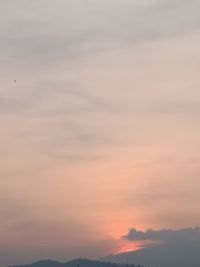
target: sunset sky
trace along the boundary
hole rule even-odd
[[[149,229],[177,229],[200,226],[199,204],[200,200],[200,76],[200,0],[4,0],[0,0],[0,193],[0,264],[4,265],[31,262],[35,260],[50,258],[63,261],[78,257],[98,258],[107,255],[138,248],[141,244],[140,240],[134,241],[121,238],[133,227],[142,231]]]

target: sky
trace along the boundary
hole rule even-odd
[[[0,264],[4,265],[31,262],[35,260],[51,258],[63,261],[78,257],[98,258],[107,255],[142,247],[140,239],[122,238],[130,235],[131,231],[164,231],[169,228],[170,233],[176,230],[199,226],[200,222],[199,204],[200,198],[200,126],[199,122],[200,108],[200,79],[199,75],[200,63],[200,0],[17,0],[0,0],[0,200]]]

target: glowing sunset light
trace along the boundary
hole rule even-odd
[[[116,254],[121,253],[129,252],[132,251],[136,251],[140,249],[141,249],[141,244],[136,242],[132,242],[124,240],[122,240],[119,242],[120,244],[116,251],[115,252]]]
[[[178,229],[192,227],[200,222],[199,204],[200,200],[200,65],[200,0],[31,0],[0,0],[0,178],[0,266],[10,266],[49,258],[64,262],[79,257],[98,259],[105,255],[134,251],[156,242],[170,241],[168,233],[163,235],[162,229]],[[191,236],[186,229],[186,237]],[[128,236],[130,227],[133,232]],[[145,229],[154,229],[150,233]]]

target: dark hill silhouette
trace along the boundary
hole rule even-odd
[[[35,262],[31,264],[23,265],[9,266],[12,267],[23,267],[21,266],[26,267],[61,267],[63,264],[57,261],[49,260],[43,260],[41,261]]]
[[[65,263],[61,263],[56,261],[46,260],[40,261],[30,264],[25,265],[21,265],[11,266],[14,267],[142,267],[139,265],[130,264],[132,265],[122,264],[120,264],[108,262],[96,261],[85,259],[76,259]]]

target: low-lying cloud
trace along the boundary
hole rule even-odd
[[[144,241],[148,240],[157,241],[162,241],[166,242],[178,240],[199,240],[200,242],[200,227],[195,227],[197,228],[187,228],[174,230],[172,229],[168,229],[156,230],[150,229],[146,231],[140,231],[134,228],[130,229],[128,233],[123,237],[131,241],[137,241],[141,240]]]

